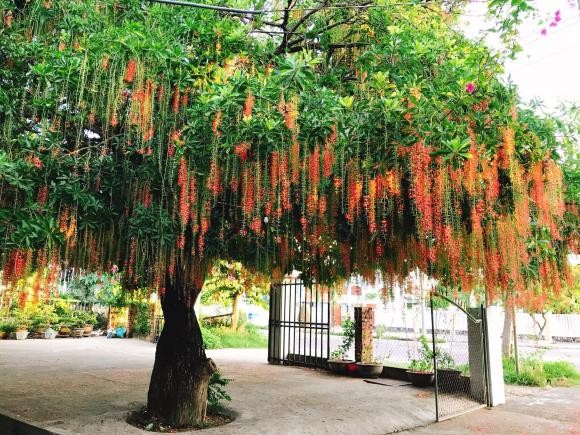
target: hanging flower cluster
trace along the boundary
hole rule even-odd
[[[357,74],[357,87],[332,91],[332,97],[308,95],[296,86],[278,86],[275,67],[223,57],[221,44],[202,81],[190,67],[166,71],[167,64],[135,52],[83,52],[91,41],[77,34],[64,41],[39,24],[27,29],[24,22],[13,32],[40,38],[79,61],[66,66],[67,80],[49,82],[38,72],[22,75],[19,109],[12,117],[0,117],[0,131],[7,132],[11,155],[35,171],[26,196],[0,179],[0,205],[2,209],[24,208],[31,197],[36,203],[29,216],[47,216],[46,234],[36,239],[24,237],[16,219],[7,222],[0,247],[3,280],[10,283],[30,272],[55,264],[88,268],[110,268],[112,264],[122,264],[130,281],[157,285],[162,294],[167,280],[185,274],[187,282],[199,288],[204,278],[204,265],[222,256],[235,257],[278,277],[295,268],[320,281],[330,281],[358,272],[372,281],[379,269],[389,281],[416,267],[465,291],[484,286],[490,299],[513,292],[525,303],[541,303],[527,289],[531,280],[558,291],[565,276],[562,220],[565,211],[561,169],[548,155],[524,159],[519,142],[522,126],[514,109],[502,108],[507,115],[494,124],[488,112],[499,104],[480,81],[466,83],[460,98],[468,98],[464,115],[445,113],[442,122],[467,148],[440,154],[444,135],[429,130],[419,110],[425,99],[417,87],[384,115],[384,90],[367,87],[367,73]],[[37,135],[22,136],[16,125],[30,127]],[[11,15],[4,15],[4,27],[16,29]],[[44,98],[53,98],[50,104],[37,104]],[[21,145],[35,140],[36,148]]]

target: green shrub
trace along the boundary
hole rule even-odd
[[[16,320],[14,319],[9,319],[0,324],[0,331],[10,334],[16,331],[18,324]]]
[[[229,348],[263,348],[267,347],[267,336],[261,334],[257,328],[245,326],[234,332],[230,329],[222,326],[218,327],[210,327],[203,324],[201,328],[205,347],[208,349]]]
[[[138,335],[149,335],[151,332],[151,321],[152,319],[150,306],[147,304],[137,305],[137,310],[136,314],[134,332]]]
[[[219,370],[214,372],[210,378],[208,389],[208,411],[213,413],[221,411],[223,407],[221,403],[224,400],[231,401],[231,397],[227,393],[223,387],[227,385],[232,381],[231,379],[223,378]]]
[[[567,385],[576,385],[580,384],[580,373],[578,372],[573,364],[567,361],[553,361],[548,362],[544,362],[544,372],[548,382],[554,385],[558,385],[562,384]]]
[[[101,313],[97,313],[96,317],[96,321],[95,326],[94,324],[95,329],[105,329],[107,326],[108,321],[107,316],[107,315]]]
[[[214,332],[216,328],[206,327],[202,325],[201,328],[203,340],[205,348],[210,349],[217,349],[223,347],[221,341],[220,337]]]
[[[508,384],[514,384],[528,386],[537,386],[542,387],[548,384],[565,386],[576,385],[580,384],[580,375],[572,364],[566,361],[543,362],[541,358],[535,356],[522,358],[520,362],[519,373],[516,372],[515,360],[511,359],[504,359],[503,363],[504,375],[504,381]]]
[[[35,329],[39,327],[47,327],[55,324],[58,322],[59,318],[55,311],[55,307],[53,305],[43,304],[39,304],[30,309],[28,314],[30,317],[30,323],[32,328]]]

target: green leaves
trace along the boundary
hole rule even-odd
[[[442,147],[439,149],[431,153],[432,156],[437,157],[442,157],[444,162],[452,164],[454,168],[458,168],[466,160],[472,158],[470,151],[470,143],[469,139],[461,139],[457,137],[456,138],[443,142]]]
[[[279,61],[275,76],[278,83],[283,87],[288,89],[291,88],[303,91],[314,84],[316,78],[315,71],[316,65],[321,64],[321,59],[315,56],[310,52],[304,51],[300,53],[290,54],[286,56]]]

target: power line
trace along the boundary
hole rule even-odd
[[[176,0],[149,0],[150,2],[178,6],[186,6],[195,8],[212,10],[240,14],[262,15],[268,11],[262,10],[250,10],[233,8],[220,6],[195,3],[186,1]]]
[[[323,6],[304,8],[272,9],[256,9],[254,10],[233,8],[222,6],[203,4],[179,0],[147,0],[150,2],[163,4],[173,6],[184,6],[202,9],[213,10],[238,14],[262,15],[267,13],[295,11],[308,12],[312,11],[325,10],[352,9],[376,9],[389,8],[395,6],[423,6],[436,3],[436,0],[429,0],[419,3],[410,1],[387,4],[382,5],[370,3],[364,4],[355,4],[351,5],[347,4]]]

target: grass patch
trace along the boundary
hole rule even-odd
[[[520,360],[520,366],[519,373],[516,372],[515,361],[512,359],[504,359],[503,363],[504,375],[504,379],[507,384],[512,384],[528,386],[536,386],[543,387],[547,385],[560,386],[571,386],[580,385],[580,374],[571,363],[564,361],[555,361],[545,362],[536,357],[528,357]]]
[[[233,331],[225,327],[202,327],[202,335],[207,349],[234,348],[266,348],[268,344],[268,338],[257,330],[257,328],[240,326],[237,331]]]
[[[574,365],[567,361],[554,361],[552,362],[544,362],[544,372],[548,381],[553,385],[572,386],[580,385],[580,374],[576,369]]]

